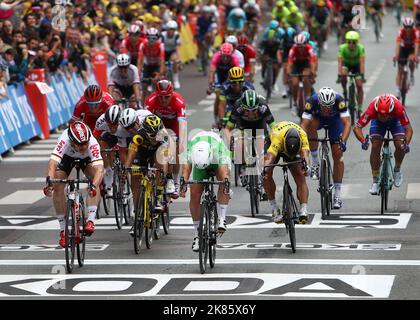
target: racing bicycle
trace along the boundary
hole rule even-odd
[[[293,77],[297,77],[299,80],[297,97],[296,104],[297,110],[297,115],[301,118],[304,111],[306,101],[306,97],[304,87],[303,78],[306,77],[312,77],[312,75],[310,74],[289,74],[289,79]],[[290,94],[289,103],[290,103],[290,107],[292,110],[293,100],[293,94]],[[291,83],[289,83],[289,87],[291,88],[292,87]]]
[[[214,175],[210,179],[201,181],[185,181],[182,177],[180,182],[181,190],[185,188],[186,185],[191,184],[199,184],[204,186],[204,191],[201,197],[201,205],[200,220],[198,232],[199,240],[199,265],[201,274],[205,274],[207,267],[207,261],[209,261],[210,267],[213,268],[216,260],[216,253],[217,239],[222,234],[218,232],[218,219],[216,195],[214,191],[214,185],[224,185],[224,192],[228,193],[230,189],[230,184],[227,178],[223,181],[214,181]]]

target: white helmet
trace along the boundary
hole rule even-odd
[[[213,158],[213,154],[211,146],[208,142],[204,141],[199,141],[201,142],[198,142],[192,147],[191,152],[191,161],[194,166],[199,169],[204,169],[208,167],[211,163]]]
[[[319,90],[318,95],[319,102],[324,106],[331,106],[335,103],[336,95],[335,91],[330,87],[324,87]]]
[[[116,59],[118,67],[125,67],[130,65],[130,58],[127,54],[123,53],[125,54],[119,54]]]
[[[206,5],[202,7],[202,11],[206,13],[211,13],[212,11],[211,7]]]
[[[119,120],[120,112],[121,110],[119,106],[117,105],[112,105],[106,110],[105,114],[105,118],[106,122],[114,124],[118,124]]]
[[[238,40],[236,36],[232,35],[231,35],[226,38],[226,42],[231,43],[235,48],[238,44]]]
[[[173,29],[177,30],[178,29],[178,25],[176,21],[172,20],[171,20],[166,24],[166,28],[169,29]]]
[[[240,6],[238,5],[240,5],[238,0],[231,0],[230,2],[230,6],[235,8],[238,7]]]
[[[125,128],[132,126],[136,121],[137,119],[137,115],[135,110],[131,108],[128,108],[123,110],[119,118],[119,123]]]

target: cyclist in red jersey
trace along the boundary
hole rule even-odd
[[[123,40],[120,47],[120,52],[122,53],[126,53],[129,55],[131,62],[133,65],[137,65],[138,54],[140,46],[145,40],[145,35],[141,27],[135,24],[133,24],[129,27],[128,32],[128,34]]]
[[[403,181],[403,177],[400,169],[405,155],[410,151],[409,145],[413,135],[413,130],[411,126],[410,121],[401,102],[394,96],[390,94],[383,94],[383,95],[375,97],[361,116],[353,129],[355,135],[362,144],[362,149],[367,150],[369,146],[369,140],[364,137],[362,129],[372,120],[370,131],[370,135],[373,139],[370,161],[372,171],[373,181],[372,188],[368,191],[373,195],[378,194],[379,186],[380,154],[384,137],[387,130],[390,130],[394,138],[404,138],[404,141],[394,141],[395,149],[394,155],[395,159],[394,175],[394,183],[395,187],[400,187]]]
[[[179,194],[179,150],[183,151],[183,146],[179,147],[180,128],[182,133],[182,137],[185,137],[186,131],[186,104],[184,99],[179,92],[173,92],[173,84],[167,80],[160,80],[156,85],[156,89],[148,98],[145,103],[145,108],[159,117],[163,122],[165,127],[172,136],[174,141],[177,142],[176,147],[176,163],[170,166],[170,172],[172,172],[175,184],[175,191],[172,195],[173,198],[178,198]]]
[[[111,106],[115,103],[111,95],[106,92],[103,92],[101,88],[97,85],[89,85],[86,89],[83,95],[76,104],[74,110],[71,122],[78,121],[83,121],[92,131],[94,131],[97,119]]]
[[[159,39],[159,31],[155,28],[149,28],[146,33],[147,39],[140,45],[138,55],[138,65],[137,63],[138,70],[142,70],[142,99],[141,104],[143,105],[148,95],[147,90],[148,86],[152,85],[152,80],[157,72],[158,73],[163,76],[165,72],[165,54],[164,45]]]
[[[287,68],[287,73],[289,77],[291,83],[291,87],[294,100],[294,110],[296,110],[296,103],[297,99],[299,82],[299,78],[295,76],[291,76],[289,75],[298,74],[311,75],[314,79],[316,76],[316,56],[314,52],[312,47],[307,43],[304,35],[298,34],[295,38],[295,43],[292,47],[289,52]],[[303,82],[305,95],[306,97],[310,96],[311,92],[312,80],[308,77],[304,77]]]
[[[239,36],[238,39],[238,50],[243,53],[245,62],[244,72],[245,80],[247,81],[254,82],[255,66],[256,56],[256,52],[253,46],[249,44],[249,40],[247,36]]]
[[[404,66],[409,60],[410,77],[411,85],[414,85],[414,73],[415,65],[418,61],[419,48],[420,38],[420,34],[419,30],[415,26],[415,21],[411,18],[407,17],[402,20],[403,26],[404,27],[400,29],[396,41],[396,49],[395,54],[394,61],[398,61],[398,71],[396,79],[397,91],[397,97],[400,97],[400,84]]]

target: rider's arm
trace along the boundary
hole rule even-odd
[[[132,141],[129,145],[126,159],[124,164],[125,168],[130,168],[133,162],[136,157],[138,148]]]
[[[363,143],[364,141],[365,143],[365,138],[363,134],[362,127],[360,127],[357,125],[355,125],[353,129],[353,131],[356,137],[359,141]]]
[[[56,171],[59,164],[60,163],[53,159],[50,159],[48,163],[47,174],[50,178],[54,178],[55,174]]]
[[[397,57],[398,58],[400,54],[400,46],[401,40],[400,33],[399,31],[396,41],[395,57]]]
[[[164,75],[166,70],[165,63],[165,54],[164,45],[162,42],[160,45],[160,71],[159,71],[161,75]]]
[[[144,62],[144,55],[142,50],[143,46],[143,44],[141,44],[139,49],[138,54],[137,67],[140,73],[140,70],[143,70]]]
[[[93,185],[98,189],[102,183],[103,175],[104,168],[103,163],[102,164],[94,165],[93,167],[94,171],[94,175],[92,181]]]

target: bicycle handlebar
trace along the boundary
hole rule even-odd
[[[230,191],[230,183],[228,178],[224,178],[226,179],[223,181],[216,181],[204,180],[200,181],[194,180],[189,180],[185,181],[183,177],[181,177],[180,182],[180,189],[182,190],[187,185],[195,184],[204,185],[224,185],[224,191],[225,193],[229,193]]]
[[[91,180],[87,179],[59,179],[53,178],[48,180],[50,181],[48,182],[53,183],[65,183],[63,184],[72,183],[86,183],[90,185],[92,184]]]
[[[264,171],[265,169],[266,168],[275,167],[279,166],[280,167],[284,167],[299,163],[304,163],[305,161],[304,159],[300,159],[298,160],[297,160],[289,162],[278,163],[276,164],[264,165]]]

